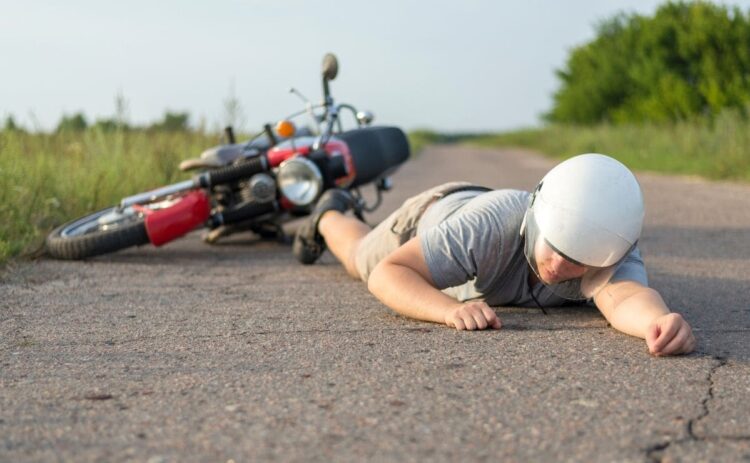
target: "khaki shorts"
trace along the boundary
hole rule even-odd
[[[437,200],[453,192],[469,189],[483,189],[468,182],[449,182],[430,189],[408,199],[394,212],[365,236],[355,254],[355,265],[361,279],[366,282],[375,266],[384,258],[416,235],[419,220],[430,205]]]

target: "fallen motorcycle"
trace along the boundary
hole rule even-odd
[[[199,172],[191,179],[122,199],[119,204],[74,220],[55,229],[47,236],[46,247],[49,256],[61,259],[81,259],[149,243],[159,246],[176,239],[201,226],[208,228],[203,239],[210,243],[235,232],[248,230],[265,238],[284,238],[283,224],[295,218],[309,214],[320,194],[328,188],[347,188],[362,202],[363,210],[370,212],[380,205],[383,192],[391,188],[390,176],[410,156],[409,144],[404,132],[398,128],[372,126],[372,112],[360,111],[350,104],[335,104],[328,85],[338,74],[338,62],[333,54],[324,57],[322,71],[323,103],[313,105],[294,89],[289,90],[305,100],[305,108],[285,118],[273,127],[269,124],[255,137],[243,143],[236,143],[232,127],[225,128],[224,140],[228,143],[204,151],[199,158],[183,161],[179,168],[184,171],[195,170]],[[375,186],[376,194],[373,204],[367,204],[359,188],[370,184]],[[357,127],[343,131],[341,114],[350,111]],[[310,126],[297,129],[293,120],[303,116],[311,118]]]

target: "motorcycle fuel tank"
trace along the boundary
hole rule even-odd
[[[208,218],[211,210],[209,196],[202,190],[194,190],[187,194],[175,204],[169,207],[148,212],[145,218],[145,225],[148,237],[152,244],[156,246],[162,245],[191,231],[198,226],[203,224]]]

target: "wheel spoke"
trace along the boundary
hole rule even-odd
[[[111,230],[126,224],[132,223],[140,218],[142,215],[131,208],[127,208],[119,213],[116,208],[110,208],[85,217],[70,224],[61,231],[61,236],[66,237],[70,237],[83,235],[95,232]]]

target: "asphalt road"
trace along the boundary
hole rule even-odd
[[[497,308],[505,326],[501,331],[459,332],[443,326],[409,320],[390,312],[328,256],[310,268],[295,264],[289,246],[238,235],[215,247],[202,244],[197,233],[159,249],[144,247],[82,262],[40,260],[16,266],[0,280],[0,461],[312,461],[750,461],[750,187],[746,186],[638,173],[647,201],[647,222],[641,244],[651,281],[674,310],[682,312],[694,327],[700,344],[696,353],[681,358],[652,358],[643,341],[614,331],[593,308],[551,309],[548,316],[535,309]],[[373,220],[378,220],[408,196],[441,181],[464,179],[495,187],[531,188],[554,163],[531,153],[511,150],[495,151],[458,146],[429,148],[394,177],[395,187]]]

